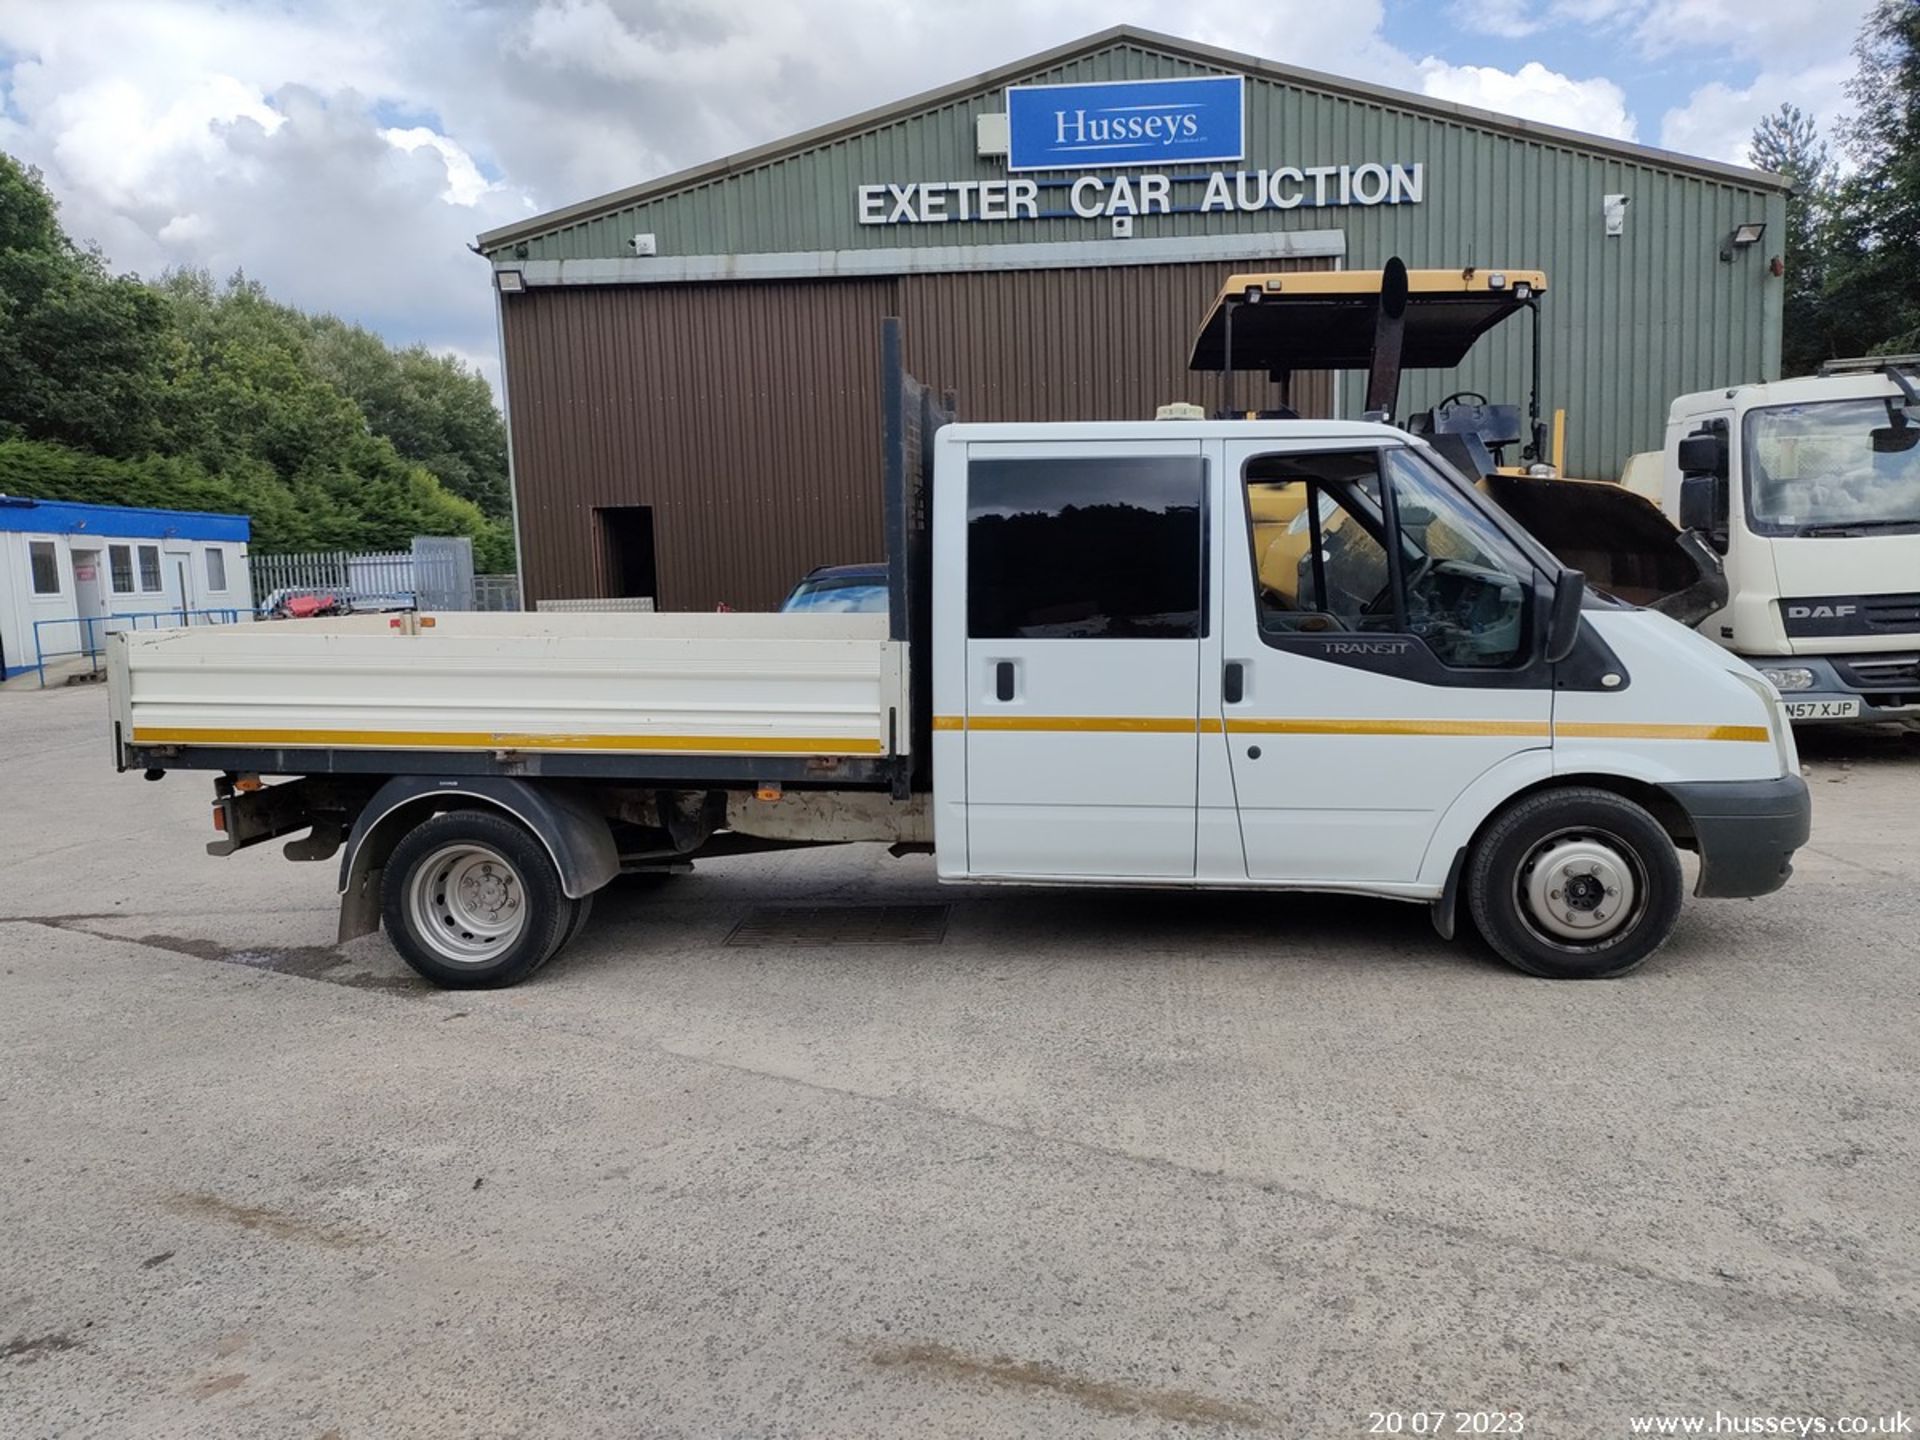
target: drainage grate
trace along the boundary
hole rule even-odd
[[[744,947],[939,944],[944,939],[949,907],[943,904],[913,905],[768,907],[752,911],[729,935],[725,944]]]

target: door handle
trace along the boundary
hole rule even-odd
[[[1223,699],[1226,704],[1239,704],[1244,699],[1244,667],[1241,662],[1231,661],[1226,663],[1223,675]]]
[[[996,699],[1001,702],[1011,702],[1015,695],[1015,675],[1013,662],[1004,660],[996,664]]]

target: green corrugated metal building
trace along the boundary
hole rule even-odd
[[[523,576],[529,597],[652,595],[663,608],[768,607],[809,567],[880,557],[878,319],[904,316],[910,365],[973,419],[1143,418],[1162,400],[1271,404],[1263,377],[1238,377],[1235,393],[1185,368],[1192,333],[1226,273],[1257,269],[1376,268],[1396,254],[1413,267],[1545,270],[1543,406],[1567,409],[1567,471],[1614,476],[1629,453],[1658,446],[1671,396],[1778,375],[1783,286],[1773,261],[1783,237],[1786,182],[1779,177],[1475,110],[1123,26],[894,105],[480,236],[497,281]],[[1524,403],[1529,339],[1524,318],[1490,335],[1457,371],[1409,374],[1402,412],[1463,389]],[[1353,383],[1299,385],[1293,403],[1310,413],[1357,406]],[[1041,87],[1239,76],[1226,86],[1026,91]],[[1764,225],[1759,244],[1732,244],[1736,228]]]

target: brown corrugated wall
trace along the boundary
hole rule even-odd
[[[1186,371],[1187,348],[1200,315],[1228,272],[1272,267],[1247,262],[924,275],[863,280],[545,288],[504,299],[504,333],[524,584],[529,600],[607,594],[595,507],[651,505],[661,609],[770,609],[814,565],[881,559],[879,332],[884,315],[903,315],[910,368],[931,386],[956,391],[961,418],[973,420],[1148,419],[1157,404],[1184,398],[1213,408],[1224,401],[1220,378]],[[1297,383],[1294,403],[1305,414],[1325,414],[1331,392],[1321,376]],[[1270,403],[1271,388],[1248,376],[1235,403]]]

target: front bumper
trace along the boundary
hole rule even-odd
[[[1920,654],[1865,652],[1841,656],[1744,656],[1739,657],[1766,676],[1769,671],[1802,670],[1812,673],[1812,688],[1781,692],[1790,714],[1799,722],[1877,723],[1920,720]]]
[[[1796,774],[1771,780],[1702,782],[1670,785],[1666,788],[1689,816],[1701,862],[1695,896],[1714,898],[1734,898],[1764,895],[1780,888],[1792,873],[1791,856],[1809,838],[1811,822],[1810,794],[1804,780]]]

